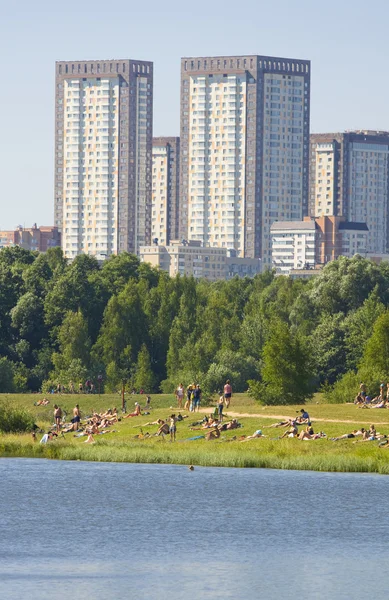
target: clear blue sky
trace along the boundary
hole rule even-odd
[[[389,129],[388,98],[389,90],[387,36],[389,5],[385,0],[355,1],[329,0],[319,3],[312,0],[281,0],[270,2],[247,0],[243,2],[199,0],[185,3],[177,0],[164,2],[117,0],[112,2],[72,0],[62,3],[45,0],[10,2],[0,8],[0,48],[2,60],[0,91],[1,124],[0,133],[0,228],[11,228],[16,225],[53,224],[54,60],[130,58],[154,61],[154,135],[179,135],[179,95],[180,57],[188,56],[259,54],[312,60],[311,132],[323,132],[356,128]]]

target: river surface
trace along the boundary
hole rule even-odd
[[[389,524],[387,505],[389,478],[384,476],[248,469],[195,468],[193,472],[182,466],[71,462],[25,459],[0,459],[0,598],[6,600],[20,599],[39,600],[66,598],[79,600],[162,599],[270,599],[283,597],[301,599],[385,598],[389,588],[388,566]]]

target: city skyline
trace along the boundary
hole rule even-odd
[[[164,8],[153,2],[147,6],[134,8],[119,0],[120,20],[114,18],[114,13],[105,15],[102,1],[77,3],[72,0],[65,7],[49,5],[46,1],[40,0],[32,6],[23,0],[18,6],[8,6],[2,13],[0,44],[7,58],[3,68],[4,81],[8,82],[10,92],[1,96],[0,105],[4,115],[3,143],[0,149],[0,173],[3,183],[0,228],[9,229],[20,223],[28,226],[35,222],[53,222],[52,198],[54,153],[53,145],[54,129],[53,65],[56,60],[83,58],[134,56],[153,62],[155,71],[154,136],[177,136],[179,132],[179,103],[180,57],[185,56],[204,56],[258,54],[273,56],[292,56],[311,60],[313,72],[311,109],[311,132],[342,131],[351,129],[389,130],[385,99],[389,83],[381,76],[386,67],[384,26],[389,9],[382,1],[367,6],[361,1],[354,2],[352,11],[330,0],[322,14],[307,2],[300,1],[291,6],[284,0],[280,4],[276,23],[272,17],[272,6],[260,6],[250,0],[244,11],[238,12],[231,2],[225,2],[222,16],[219,7],[199,1],[194,11],[175,2]],[[131,32],[131,39],[125,34],[129,17],[138,24]],[[319,43],[330,34],[332,41],[331,45]]]

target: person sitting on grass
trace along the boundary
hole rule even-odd
[[[209,441],[220,438],[220,432],[218,428],[216,427],[210,431],[206,433],[205,438],[208,442]]]
[[[89,433],[87,439],[82,443],[95,443],[95,441],[92,434],[93,433]]]
[[[292,438],[297,437],[298,433],[298,429],[296,425],[297,424],[293,424],[288,430],[287,429],[281,437],[280,439],[282,439],[286,437]]]
[[[139,403],[137,402],[135,402],[135,411],[132,413],[130,413],[124,417],[123,418],[125,419],[134,417],[141,416],[141,408]]]
[[[301,415],[296,418],[296,422],[299,424],[307,424],[309,427],[311,424],[310,418],[308,413],[305,409],[301,409],[300,411]]]
[[[314,440],[326,437],[326,433],[322,432],[315,434],[313,429],[311,426],[307,426],[307,428],[299,434],[298,439],[303,440]]]
[[[169,429],[169,424],[163,421],[162,423],[155,434],[154,435],[156,436],[165,435],[169,434],[170,428]]]

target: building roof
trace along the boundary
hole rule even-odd
[[[339,230],[352,230],[365,231],[369,231],[367,224],[362,222],[345,222],[345,221],[339,223]]]
[[[290,230],[315,230],[316,224],[314,220],[310,221],[280,221],[274,222],[271,226],[271,231]]]

